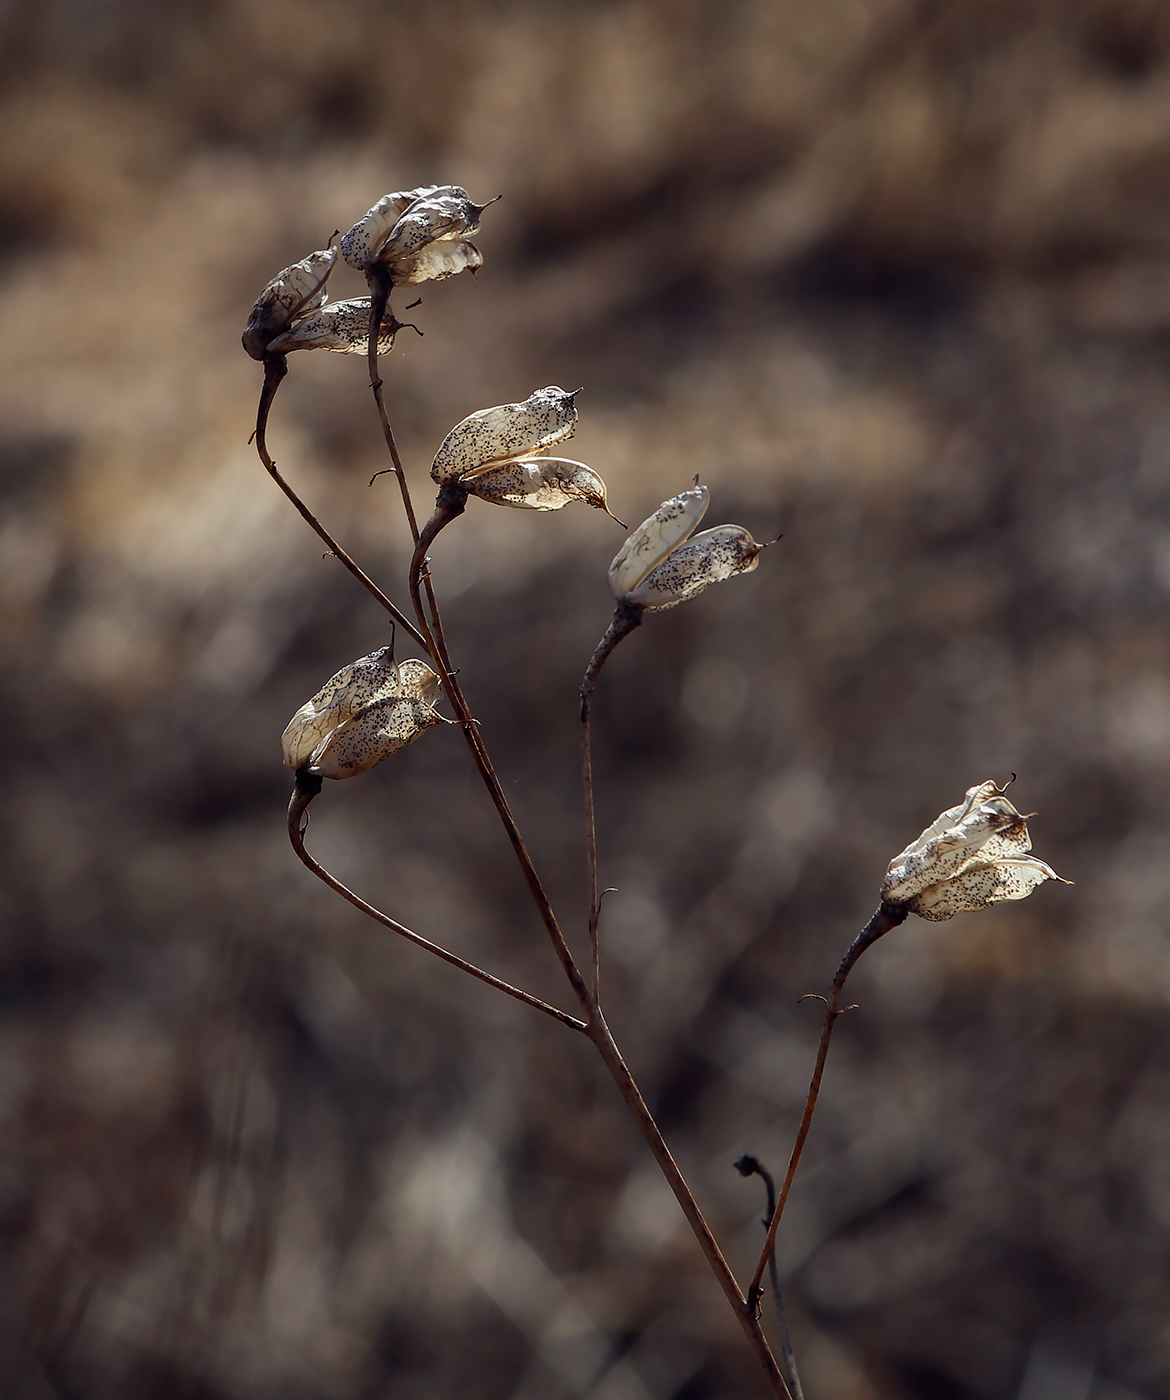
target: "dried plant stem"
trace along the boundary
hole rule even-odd
[[[862,954],[887,932],[903,923],[908,915],[907,907],[883,902],[864,929],[852,943],[836,972],[826,1007],[816,1061],[801,1121],[775,1209],[772,1213],[764,1247],[752,1278],[747,1297],[755,1304],[761,1295],[760,1283],[774,1246],[779,1225],[812,1121],[819,1093],[829,1046],[836,1020],[840,1014],[840,1000],[845,981]]]
[[[266,446],[266,428],[272,402],[281,382],[287,373],[287,361],[285,355],[267,355],[264,360],[265,378],[259,404],[254,439],[259,457],[272,478],[328,549],[406,632],[425,648],[425,640],[414,624],[372,580],[326,530],[280,473]]]
[[[417,544],[419,531],[404,471],[382,394],[383,382],[378,371],[378,342],[392,287],[391,274],[385,265],[377,263],[366,272],[371,295],[371,308],[367,358],[371,387],[387,447],[399,485],[405,512],[413,541]]]
[[[594,1003],[600,1005],[600,965],[598,932],[600,906],[591,748],[591,703],[598,676],[607,659],[623,638],[641,624],[644,611],[641,607],[620,601],[610,625],[591,658],[580,688],[580,704],[583,794],[586,829],[586,852],[589,888],[589,936],[592,967],[591,988]]]
[[[768,1263],[769,1275],[778,1322],[786,1381],[793,1400],[805,1400],[793,1352],[786,1308],[780,1284],[775,1248],[770,1251]],[[745,1153],[733,1164],[742,1176],[759,1175],[765,1183],[766,1193],[766,1215],[762,1222],[765,1228],[769,1227],[775,1211],[776,1196],[774,1179],[771,1173],[756,1157]]]
[[[587,1032],[586,1024],[536,997],[500,979],[417,934],[357,896],[327,871],[307,850],[304,844],[305,816],[308,805],[321,789],[322,778],[298,774],[288,813],[288,828],[291,844],[298,857],[306,867],[329,887],[365,914],[402,937],[492,987],[550,1016],[577,1031]]]

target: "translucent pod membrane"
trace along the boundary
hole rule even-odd
[[[283,270],[267,284],[254,304],[242,338],[244,348],[255,359],[262,360],[272,341],[289,328],[296,319],[324,305],[328,296],[325,286],[336,262],[337,249],[329,248],[314,252]]]
[[[368,296],[330,303],[298,320],[291,328],[268,345],[269,353],[289,353],[296,350],[322,349],[338,353],[366,354],[368,346],[371,300]],[[378,354],[387,354],[394,344],[395,322],[388,311],[383,321],[377,344]]]
[[[542,511],[557,510],[574,501],[580,501],[611,514],[608,507],[606,486],[601,477],[585,464],[568,459],[537,456],[512,460],[500,465],[492,466],[464,481],[470,493],[484,500],[509,507]]]
[[[408,745],[441,719],[434,707],[440,693],[440,680],[427,664],[414,659],[395,664],[390,648],[383,648],[344,667],[292,717],[281,738],[285,763],[294,770],[306,770],[322,777],[342,779],[363,773]]]
[[[536,391],[522,402],[500,405],[473,413],[452,428],[441,443],[432,465],[431,476],[440,485],[466,478],[502,462],[530,456],[573,435],[577,417],[573,395],[554,385]]]
[[[663,610],[689,600],[712,584],[756,569],[762,548],[744,527],[734,525],[725,525],[699,533],[670,552],[665,560],[652,569],[642,582],[625,596],[628,601],[640,605],[649,611]]]
[[[628,597],[669,554],[689,537],[703,517],[709,502],[709,492],[705,486],[697,486],[664,502],[655,512],[632,531],[610,566],[607,578],[614,597],[620,600]]]
[[[469,260],[456,267],[451,260],[423,261],[408,268],[402,265],[418,257],[428,246],[448,240],[460,240],[476,231],[485,205],[475,204],[461,186],[432,186],[385,195],[346,233],[341,242],[342,255],[347,263],[359,270],[365,270],[377,263],[387,265],[396,283],[413,283],[434,279],[423,274],[427,268],[435,268],[443,278],[477,264]]]

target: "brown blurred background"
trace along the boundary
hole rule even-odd
[[[412,6],[363,0],[10,0],[0,11],[0,279],[3,291],[0,584],[6,668],[5,929],[0,958],[0,1391],[16,1400],[717,1400],[763,1393],[735,1325],[608,1079],[579,1039],[388,936],[314,882],[288,850],[278,737],[290,713],[340,665],[388,640],[383,617],[293,515],[246,446],[260,377],[237,338],[262,283],[391,189],[449,180],[486,199],[483,273],[430,287],[386,369],[390,406],[423,504],[429,455],[457,418],[549,383],[584,387],[575,451],[607,477],[616,513],[634,523],[701,472],[721,520],[784,539],[755,572],[651,621],[612,661],[598,701],[597,748],[609,1017],[738,1271],[755,1259],[763,1199],[730,1165],[746,1149],[780,1169],[800,1110],[820,1017],[811,1003],[875,901],[887,859],[973,782],[1015,773],[1039,853],[1077,885],[940,926],[910,919],[857,972],[780,1250],[809,1400],[1159,1400],[1170,1395],[1169,668],[1165,632],[1170,556],[1170,12],[1162,0],[436,0]],[[621,532],[583,506],[545,517],[473,504],[435,549],[435,573],[462,676],[564,920],[579,934],[584,898],[573,695],[611,608],[603,577]],[[567,993],[455,728],[317,801],[310,844],[340,876],[412,926],[550,998]],[[270,441],[283,470],[401,602],[408,540],[383,452],[360,359],[301,353],[276,403]]]

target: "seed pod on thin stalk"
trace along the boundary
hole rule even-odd
[[[272,341],[285,332],[300,317],[307,315],[325,304],[328,298],[325,286],[336,262],[337,248],[327,248],[313,253],[284,269],[265,286],[253,306],[242,339],[243,347],[254,359],[263,360]]]

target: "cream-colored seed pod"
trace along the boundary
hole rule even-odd
[[[394,285],[415,285],[428,281],[444,280],[465,270],[475,272],[483,263],[482,255],[474,243],[461,239],[434,242],[413,255],[401,257],[394,262],[393,277]]]
[[[393,266],[399,259],[412,256],[428,245],[437,241],[455,239],[476,232],[483,206],[474,204],[463,189],[448,187],[417,201],[398,219],[378,255],[378,260]]]
[[[371,300],[368,296],[330,303],[300,319],[286,332],[272,341],[268,347],[269,353],[286,353],[306,349],[323,349],[337,353],[366,354],[368,345]],[[378,340],[378,354],[386,354],[394,346],[395,322],[387,311]]]
[[[298,318],[324,305],[328,299],[325,285],[336,263],[337,249],[329,248],[314,252],[283,270],[267,284],[254,304],[242,337],[244,348],[255,359],[262,360],[272,340],[286,330]]]
[[[610,588],[615,598],[622,600],[641,584],[648,574],[689,537],[703,517],[709,502],[709,492],[705,486],[697,486],[664,502],[655,512],[632,531],[610,566],[608,577]]]
[[[362,271],[376,261],[381,250],[402,214],[418,200],[436,194],[441,188],[452,189],[456,187],[426,186],[409,191],[389,193],[377,201],[367,212],[341,239],[341,252],[345,261],[357,270]]]
[[[609,513],[606,488],[602,478],[585,464],[568,459],[537,456],[517,459],[492,467],[466,481],[470,493],[486,501],[515,508],[548,511],[560,509],[574,501],[580,501]]]
[[[762,548],[745,528],[734,525],[724,525],[699,533],[675,549],[645,577],[642,583],[625,595],[628,602],[639,605],[648,611],[660,611],[690,600],[712,584],[756,569]]]
[[[440,680],[427,664],[414,659],[395,664],[387,647],[342,669],[292,718],[281,739],[286,764],[291,768],[338,780],[361,774],[408,745],[441,719],[434,707],[440,692]]]
[[[503,462],[530,456],[571,436],[576,422],[575,396],[554,385],[535,392],[522,402],[500,405],[473,413],[452,428],[440,445],[431,469],[432,479],[440,485],[473,476]]]
[[[969,788],[962,803],[944,812],[890,863],[880,894],[885,902],[902,905],[932,921],[946,920],[961,912],[975,912],[1002,901],[1022,899],[1045,880],[1062,879],[1045,863],[1027,854],[1032,847],[1026,821],[993,780]]]

